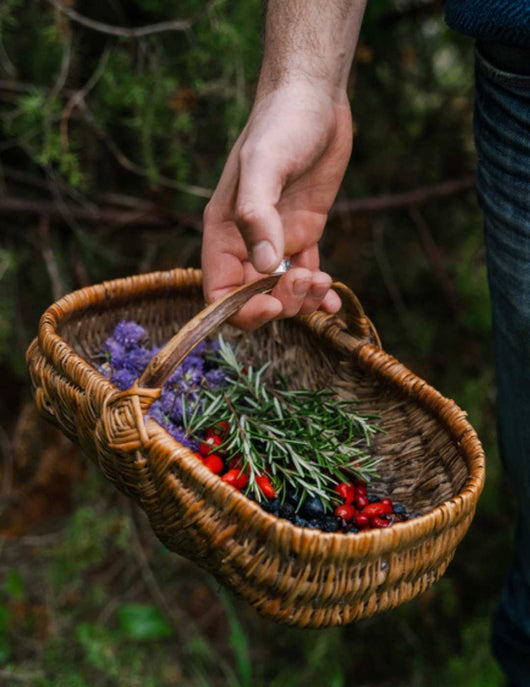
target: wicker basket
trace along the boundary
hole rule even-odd
[[[464,412],[382,350],[375,331],[355,296],[344,285],[336,284],[345,305],[345,321],[322,312],[273,323],[249,335],[222,323],[255,293],[270,290],[278,277],[267,277],[242,288],[203,310],[200,270],[189,270],[154,273],[108,282],[73,292],[50,307],[41,318],[38,337],[28,349],[27,358],[39,410],[80,446],[110,480],[145,511],[157,536],[168,548],[196,562],[245,599],[264,617],[300,627],[325,627],[344,624],[396,606],[422,593],[444,573],[472,519],[485,477],[483,449]],[[177,364],[200,340],[220,326],[228,340],[237,340],[249,362],[260,364],[271,359],[273,370],[297,370],[296,383],[307,388],[332,387],[345,398],[358,397],[362,411],[378,412],[387,434],[378,435],[372,449],[381,458],[379,496],[389,496],[420,516],[385,529],[346,534],[304,529],[269,514],[212,473],[152,419],[143,419],[146,411]],[[130,391],[121,392],[89,364],[118,321],[125,318],[139,321],[150,333],[152,345],[170,340]]]

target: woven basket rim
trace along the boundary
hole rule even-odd
[[[440,422],[466,460],[468,475],[461,491],[423,515],[408,521],[396,523],[391,527],[355,533],[330,533],[301,527],[265,512],[260,506],[229,486],[197,461],[192,451],[175,440],[150,417],[148,424],[157,428],[151,441],[170,440],[179,459],[173,462],[188,470],[187,475],[205,488],[224,510],[242,518],[251,518],[276,538],[288,537],[285,544],[291,550],[322,545],[334,551],[339,545],[345,561],[363,555],[367,561],[395,550],[418,544],[445,529],[449,523],[456,523],[468,516],[478,500],[485,481],[485,456],[478,436],[463,412],[452,399],[447,398],[387,353],[366,340],[357,340],[347,333],[343,322],[335,316],[318,311],[294,318],[297,324],[316,333],[329,345],[348,355],[354,355],[358,366],[398,389]],[[201,289],[202,273],[199,269],[189,268],[138,275],[107,281],[71,292],[50,306],[41,317],[37,337],[28,350],[26,358],[29,366],[36,347],[54,367],[59,368],[72,384],[83,390],[97,391],[109,398],[119,393],[117,387],[107,380],[85,359],[76,353],[56,331],[63,321],[91,306],[110,304],[116,299],[139,298],[165,290],[172,291],[179,288]]]

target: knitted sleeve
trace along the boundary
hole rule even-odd
[[[452,28],[462,33],[479,39],[493,41],[530,48],[530,0],[447,0],[445,10],[446,21]]]

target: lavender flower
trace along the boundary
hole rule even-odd
[[[224,370],[220,369],[212,369],[205,373],[205,377],[210,387],[214,389],[220,386],[227,384],[230,380]]]
[[[119,389],[123,391],[129,389],[137,378],[139,376],[135,373],[125,368],[122,368],[114,373],[111,380]]]
[[[206,378],[210,388],[216,388],[229,382],[225,372],[219,369],[212,352],[219,350],[219,342],[202,341],[182,362],[163,387],[161,395],[151,406],[147,415],[159,424],[178,441],[193,450],[198,450],[198,442],[186,436],[183,425],[184,407],[188,415],[201,410],[197,405],[200,387]],[[123,320],[114,327],[113,335],[104,342],[101,350],[106,361],[97,368],[121,390],[129,389],[137,378],[141,375],[154,356],[160,351],[160,347],[154,346],[150,349],[145,346],[147,335],[145,329],[136,322]]]
[[[113,368],[121,368],[124,364],[126,356],[126,352],[124,346],[117,341],[113,337],[109,337],[103,344],[102,351],[107,361],[111,364]]]
[[[138,377],[146,368],[153,356],[152,351],[144,348],[137,348],[130,351],[125,359],[123,366],[127,369],[136,373]]]
[[[121,320],[115,327],[113,335],[116,340],[117,341],[128,350],[130,350],[140,345],[140,343],[146,339],[146,330],[140,325],[133,321]]]

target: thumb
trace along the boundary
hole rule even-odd
[[[243,150],[240,156],[240,170],[235,221],[247,247],[250,261],[258,272],[271,272],[277,268],[284,256],[284,232],[281,218],[275,206],[279,199],[282,186],[280,174],[273,161],[263,156],[255,154],[248,156]]]

